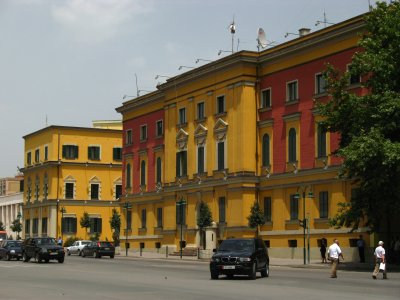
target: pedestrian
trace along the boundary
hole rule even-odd
[[[328,257],[332,264],[331,273],[331,278],[337,278],[337,266],[339,262],[339,257],[342,257],[343,261],[344,259],[344,258],[341,250],[339,246],[339,243],[337,239],[333,239],[333,244],[329,246],[328,251]]]
[[[327,249],[326,248],[327,242],[325,238],[322,238],[321,240],[321,244],[320,251],[321,255],[322,263],[327,263],[326,254]]]
[[[396,264],[400,264],[400,237],[398,236],[397,235],[394,245],[394,252],[395,260]]]
[[[373,279],[377,279],[377,275],[378,275],[380,270],[382,270],[383,275],[383,279],[387,279],[387,275],[386,270],[387,268],[386,263],[385,250],[383,247],[384,243],[383,241],[379,241],[378,244],[378,248],[377,246],[374,253],[375,261],[375,267],[372,276]]]
[[[359,239],[357,240],[357,244],[359,255],[360,263],[365,263],[365,242],[362,235],[359,235]]]
[[[57,241],[57,244],[61,246],[62,246],[63,242],[62,238],[61,237],[60,235]]]

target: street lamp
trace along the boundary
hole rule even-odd
[[[178,208],[179,206],[180,224],[180,258],[182,259],[183,240],[183,224],[184,210],[184,206],[186,203],[182,196],[180,200],[180,201],[177,202]]]
[[[132,208],[132,206],[130,202],[125,202],[123,207],[126,211],[126,222],[125,239],[125,244],[126,256],[128,256],[128,247],[129,249],[128,240],[128,210]]]
[[[20,238],[21,221],[22,215],[21,211],[18,211],[17,215],[18,223],[18,228],[17,232],[18,236],[17,235],[17,240],[21,239]]]
[[[308,195],[307,193],[308,198],[314,198],[313,193],[311,190],[311,187],[304,186],[300,186],[302,187],[299,187],[295,196],[296,199],[300,199],[300,195],[299,190],[301,193],[301,195],[303,199],[303,219],[299,221],[299,225],[304,228],[303,229],[303,257],[304,265],[306,265],[306,229],[308,230],[309,227],[308,220],[306,217],[305,208],[306,193],[308,188]],[[308,263],[310,260],[310,253],[309,236],[308,239]]]
[[[63,221],[64,215],[66,212],[65,206],[64,208],[63,206],[60,210],[61,214],[62,214],[61,221],[61,242],[63,239]]]

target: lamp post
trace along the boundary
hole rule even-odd
[[[125,244],[126,256],[128,256],[128,247],[129,249],[128,242],[128,230],[129,232],[128,225],[128,210],[132,208],[132,206],[130,202],[125,202],[123,207],[126,211],[126,221],[125,238]]]
[[[299,225],[304,228],[303,229],[303,260],[305,266],[306,264],[306,229],[308,230],[309,227],[308,220],[306,217],[306,205],[305,207],[306,194],[307,188],[308,190],[308,197],[310,198],[314,198],[312,190],[311,192],[311,187],[303,186],[302,186],[298,188],[298,191],[295,196],[296,199],[300,199],[300,195],[299,190],[300,190],[302,198],[303,198],[303,219],[299,221]],[[308,262],[309,260],[309,243],[309,239],[308,242]]]
[[[183,240],[183,224],[184,210],[184,206],[186,203],[182,196],[180,200],[180,201],[177,202],[178,208],[179,206],[180,224],[180,258],[182,259]]]
[[[21,211],[18,211],[17,215],[18,223],[17,238],[18,241],[20,238],[21,220],[22,216]]]
[[[63,223],[64,213],[66,213],[66,211],[65,207],[63,207],[60,209],[61,215],[62,213],[61,220],[61,242],[63,239]]]

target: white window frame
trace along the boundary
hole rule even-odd
[[[147,124],[144,124],[140,126],[140,141],[146,141],[148,137]]]
[[[295,80],[293,80],[286,83],[286,102],[289,103],[298,101],[299,97],[298,91],[299,89],[299,84],[297,79]],[[291,88],[290,90],[289,86],[295,83],[296,85],[296,92],[295,90],[296,96],[294,99],[290,99],[290,94]]]
[[[323,75],[320,71],[320,73],[315,74],[315,94],[318,95],[326,93],[326,83],[323,77]],[[319,85],[318,78],[321,78],[325,83],[323,90],[324,91],[320,91],[319,89]]]
[[[270,87],[266,88],[262,90],[261,91],[261,96],[260,94],[261,98],[261,108],[268,108],[272,107],[272,89],[273,88]],[[265,104],[264,101],[263,95],[265,91],[268,91],[269,89],[269,105],[263,105]]]

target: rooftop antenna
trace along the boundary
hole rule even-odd
[[[324,28],[326,28],[327,24],[332,25],[336,24],[334,23],[328,22],[327,20],[325,10],[324,13],[323,21],[321,21],[317,20],[315,24],[315,26],[317,26],[322,23],[323,25],[324,23]]]
[[[137,90],[137,97],[139,97],[139,92],[138,83],[137,74],[135,73],[136,88]]]
[[[236,31],[236,27],[234,19],[234,18],[233,16],[233,20],[229,27],[230,31],[232,35],[232,53],[234,53],[234,36]]]
[[[259,28],[258,31],[257,43],[258,53],[260,50],[261,47],[262,49],[267,47],[267,41],[265,33],[263,29],[261,28]]]
[[[48,125],[48,117],[46,113],[45,121],[46,123],[45,124],[47,128]]]

